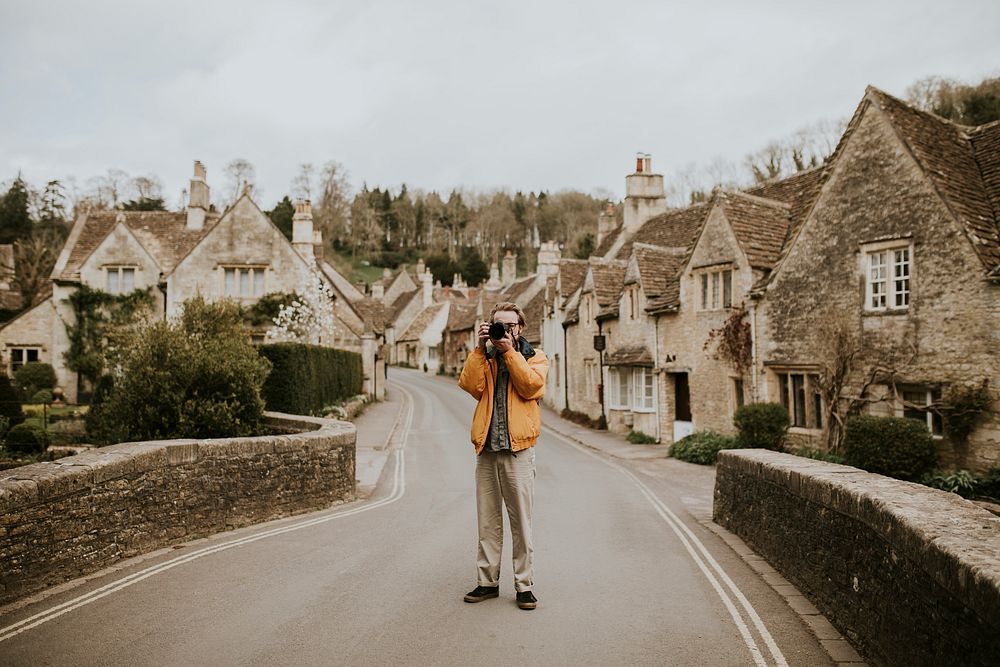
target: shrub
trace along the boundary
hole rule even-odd
[[[11,428],[6,437],[5,444],[5,448],[13,452],[25,454],[36,454],[43,453],[47,447],[47,436],[43,430],[32,425],[21,423]]]
[[[310,345],[286,342],[259,346],[260,354],[271,362],[272,370],[264,384],[262,394],[268,410],[297,414],[321,414],[325,406],[332,405],[361,393],[363,380],[362,360],[360,354],[354,352]]]
[[[637,444],[655,444],[657,439],[641,431],[632,429],[628,432],[627,439],[630,443]]]
[[[6,417],[12,426],[23,422],[25,418],[20,399],[17,392],[12,384],[10,379],[6,375],[0,374],[0,416]]]
[[[781,451],[783,442],[789,426],[789,416],[787,411],[781,404],[773,403],[752,403],[740,407],[735,413],[733,422],[738,431],[737,439],[741,448],[763,448],[776,451]]]
[[[53,400],[52,391],[49,389],[41,389],[33,394],[30,402],[34,404],[40,404],[51,405]]]
[[[868,471],[906,480],[915,480],[932,468],[936,461],[936,449],[931,435],[923,422],[911,419],[892,417],[857,416],[848,418],[845,427],[845,456],[847,463]]]
[[[99,381],[88,420],[88,429],[96,440],[104,443],[127,440],[248,436],[260,431],[264,407],[260,390],[270,369],[269,361],[261,358],[243,335],[240,309],[232,302],[207,303],[198,297],[186,302],[179,321],[153,323],[139,330],[123,351],[111,379]]]
[[[920,483],[930,487],[945,490],[967,498],[972,497],[978,492],[979,481],[972,473],[966,470],[960,470],[950,473],[938,470],[934,470],[921,477]]]
[[[668,455],[681,460],[697,464],[708,465],[715,463],[719,451],[723,449],[732,449],[738,446],[736,439],[710,431],[699,431],[685,437],[672,444]]]
[[[41,390],[50,390],[56,385],[56,377],[54,369],[50,364],[39,362],[29,362],[18,369],[14,374],[17,385],[23,391],[26,396],[31,396]]]
[[[977,485],[977,495],[990,498],[995,500],[1000,501],[1000,468],[992,468],[980,479]]]

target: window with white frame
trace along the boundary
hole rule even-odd
[[[614,367],[609,370],[609,404],[612,409],[617,409],[626,410],[631,408],[631,373],[629,368],[625,367]]]
[[[633,388],[632,393],[632,407],[633,411],[642,412],[648,412],[654,410],[653,389],[653,373],[651,368],[641,367],[632,367]]]
[[[882,311],[908,308],[910,301],[910,280],[912,272],[912,248],[908,245],[903,246],[868,248],[865,253],[866,269],[866,311]]]
[[[258,297],[264,295],[265,285],[265,277],[267,268],[262,266],[245,266],[243,267],[223,267],[224,279],[224,287],[223,292],[225,296],[236,298]]]
[[[106,292],[113,294],[126,294],[132,292],[135,288],[135,267],[129,267],[114,266],[110,267],[105,267],[106,275]]]
[[[799,372],[777,372],[779,400],[788,412],[791,426],[800,428],[823,429],[823,403],[819,385],[819,379],[817,375]]]
[[[931,433],[938,436],[943,434],[943,423],[941,415],[933,409],[940,399],[940,394],[938,390],[920,386],[905,386],[899,388],[899,400],[896,411],[898,416],[919,421],[925,424]]]
[[[707,271],[700,274],[701,297],[700,302],[702,310],[709,310],[728,309],[732,307],[733,288],[732,281],[733,272],[730,268],[725,270]]]
[[[39,362],[40,348],[38,347],[17,346],[19,347],[8,347],[8,356],[11,375],[27,363],[35,362]]]

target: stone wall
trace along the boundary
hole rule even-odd
[[[171,544],[296,513],[326,508],[335,502],[355,499],[355,428],[349,422],[267,413],[271,427],[288,434],[245,438],[143,442],[119,444],[51,462],[40,463],[0,472],[0,605],[52,585],[108,567],[118,561]]]
[[[763,450],[728,450],[719,454],[715,491],[714,520],[743,539],[803,592],[874,664],[938,665],[942,664],[993,665],[1000,654],[1000,519],[958,496],[847,467]]]

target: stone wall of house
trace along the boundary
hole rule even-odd
[[[206,535],[306,511],[318,510],[355,497],[355,427],[348,422],[268,413],[269,423],[280,431],[297,431],[282,435],[226,439],[143,442],[115,445],[52,462],[40,463],[0,472],[0,605],[49,586],[105,568],[123,559]]]
[[[619,318],[604,322],[603,327],[607,343],[607,355],[625,347],[642,347],[649,351],[651,358],[655,353],[655,331],[652,319],[645,311],[646,299],[639,282],[626,285],[619,303]],[[610,385],[615,379],[609,366],[605,371],[608,429],[614,432],[625,433],[633,429],[654,437],[658,436],[659,425],[655,406],[658,400],[656,383],[654,377],[654,408],[650,411],[636,411],[631,407],[613,408],[610,399],[614,390]],[[637,310],[633,313],[629,291],[637,291]],[[622,366],[615,369],[620,373],[631,373],[632,367]]]
[[[946,390],[951,384],[977,384],[986,379],[995,393],[1000,387],[1000,357],[995,353],[1000,337],[1000,286],[983,281],[983,266],[966,236],[925,175],[879,111],[869,107],[853,133],[811,215],[765,293],[760,306],[760,362],[768,364],[824,364],[833,362],[832,331],[841,326],[854,335],[862,351],[854,361],[848,391],[854,394],[876,364],[895,370],[897,383],[936,386]],[[865,245],[888,241],[910,244],[912,255],[909,308],[879,313],[865,311]],[[940,464],[983,470],[1000,465],[1000,400],[995,400],[992,412],[965,443],[952,443],[946,438],[939,440]],[[767,386],[770,400],[777,400],[773,371],[761,366],[759,381]],[[899,406],[886,404],[870,406],[873,413],[902,414]]]
[[[255,265],[267,267],[263,293],[289,293],[298,290],[308,275],[308,267],[278,230],[249,198],[243,197],[219,222],[187,257],[182,260],[168,279],[168,302],[166,308],[168,316],[177,314],[184,301],[199,294],[212,301],[225,297],[223,266]],[[250,306],[258,297],[245,297],[238,299]]]
[[[600,381],[600,354],[594,350],[593,337],[598,334],[598,326],[593,316],[588,318],[588,313],[596,317],[598,306],[593,291],[580,295],[579,321],[566,329],[566,345],[569,363],[567,375],[570,410],[587,414],[592,419],[598,419],[601,415],[601,406],[597,385]]]
[[[730,362],[715,358],[713,346],[706,347],[710,332],[723,326],[732,311],[720,307],[706,310],[701,309],[701,274],[706,271],[732,270],[732,304],[736,306],[744,301],[755,277],[741,250],[721,208],[717,207],[709,215],[704,229],[681,277],[681,308],[678,313],[661,316],[658,328],[657,349],[662,361],[668,357],[673,360],[663,363],[660,388],[663,393],[660,411],[662,442],[672,442],[674,419],[674,391],[675,373],[688,373],[693,430],[711,430],[726,434],[735,433],[731,418],[737,407],[734,380],[737,375]]]
[[[10,347],[39,347],[39,361],[51,364],[55,367],[57,361],[53,356],[52,333],[53,322],[56,318],[53,300],[49,298],[8,323],[0,332],[0,348],[4,372],[11,378],[11,360]],[[57,381],[64,382],[66,376],[57,371]]]
[[[872,664],[937,665],[941,664],[994,665],[1000,652],[1000,519],[957,495],[883,477],[851,468],[763,450],[726,450],[719,454],[715,491],[714,520],[743,539],[806,595],[844,635],[850,638]]]

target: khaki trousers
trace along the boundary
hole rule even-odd
[[[535,471],[535,447],[530,447],[517,453],[484,451],[477,457],[476,472],[476,490],[479,540],[477,561],[479,586],[498,587],[504,526],[502,507],[505,503],[511,527],[515,591],[519,592],[530,591],[533,585],[532,513]]]

